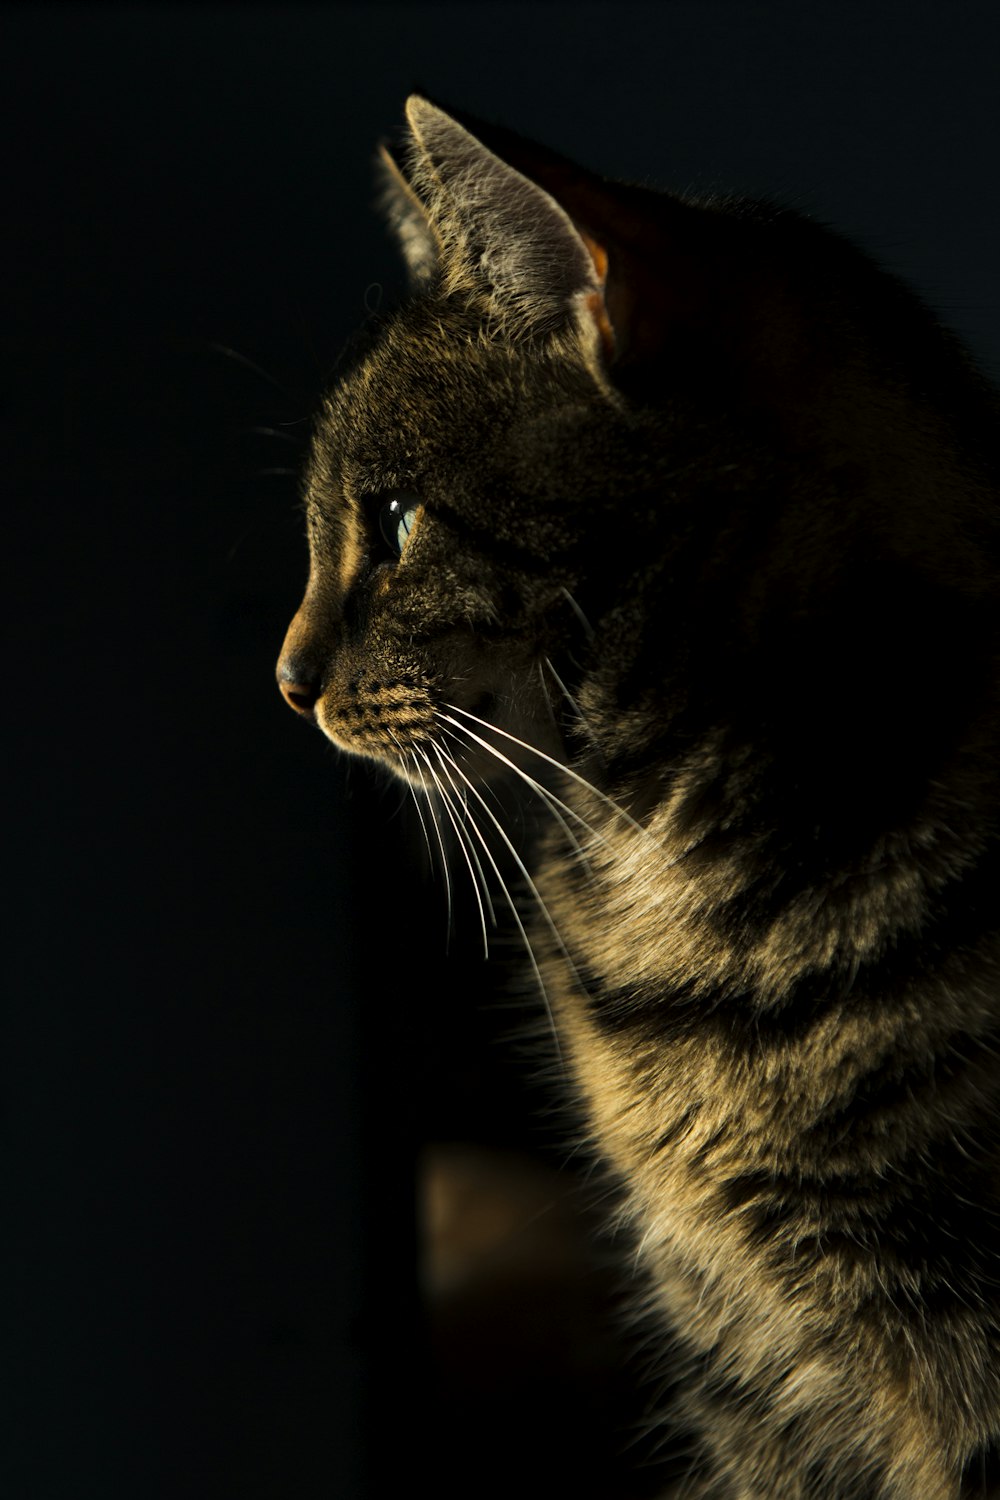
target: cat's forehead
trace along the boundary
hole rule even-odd
[[[388,319],[355,365],[327,394],[316,442],[335,451],[344,470],[372,475],[372,487],[405,483],[414,469],[483,448],[496,433],[516,420],[518,412],[531,412],[546,388],[552,389],[536,355],[492,338],[488,329],[466,311],[417,304]]]

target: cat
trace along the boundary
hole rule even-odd
[[[411,295],[376,327],[321,407],[306,480],[311,574],[277,667],[284,698],[346,752],[378,762],[437,803],[479,890],[503,830],[488,793],[499,774],[527,782],[552,818],[530,862],[506,835],[525,888],[518,912],[560,1051],[599,1153],[620,1181],[664,1354],[680,1371],[671,1421],[691,1432],[695,1457],[678,1494],[732,1500],[943,1500],[1000,1494],[1000,1063],[1000,700],[1000,455],[997,396],[959,344],[910,291],[834,232],[779,206],[727,197],[684,198],[602,179],[543,147],[411,97],[406,158],[381,157],[384,199],[410,274]]]

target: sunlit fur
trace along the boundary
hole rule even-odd
[[[597,1149],[620,1181],[651,1320],[678,1393],[661,1421],[691,1434],[697,1449],[680,1495],[718,1500],[939,1500],[1000,1495],[1000,1140],[1000,879],[997,676],[1000,570],[996,396],[918,300],[835,235],[786,211],[736,200],[687,201],[605,182],[504,131],[468,130],[424,100],[411,100],[408,167],[384,163],[386,199],[413,276],[413,296],[374,329],[366,350],[323,402],[307,482],[311,577],[279,666],[282,679],[335,745],[386,766],[409,783],[447,881],[472,881],[484,947],[506,900]],[[519,778],[547,817],[541,849],[523,850],[491,798],[490,781]],[[417,521],[398,561],[379,543],[378,508],[393,493],[417,497]]]

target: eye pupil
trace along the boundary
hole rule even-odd
[[[414,524],[418,502],[414,496],[395,496],[383,504],[379,513],[379,528],[384,541],[392,553],[397,557],[401,555]]]

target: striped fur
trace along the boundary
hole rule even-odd
[[[424,100],[413,99],[407,169],[384,161],[385,196],[413,275],[413,296],[381,324],[322,406],[307,483],[311,579],[278,667],[286,697],[343,749],[390,766],[437,815],[486,917],[504,846],[523,876],[515,912],[596,1146],[620,1180],[666,1358],[681,1366],[679,1408],[662,1415],[695,1433],[699,1451],[682,1494],[722,1500],[938,1500],[1000,1495],[1000,1059],[999,523],[997,397],[918,300],[832,232],[771,206],[732,200],[689,201],[605,182],[502,130],[469,130]],[[530,860],[498,818],[483,787],[498,775],[521,777],[552,819]]]

